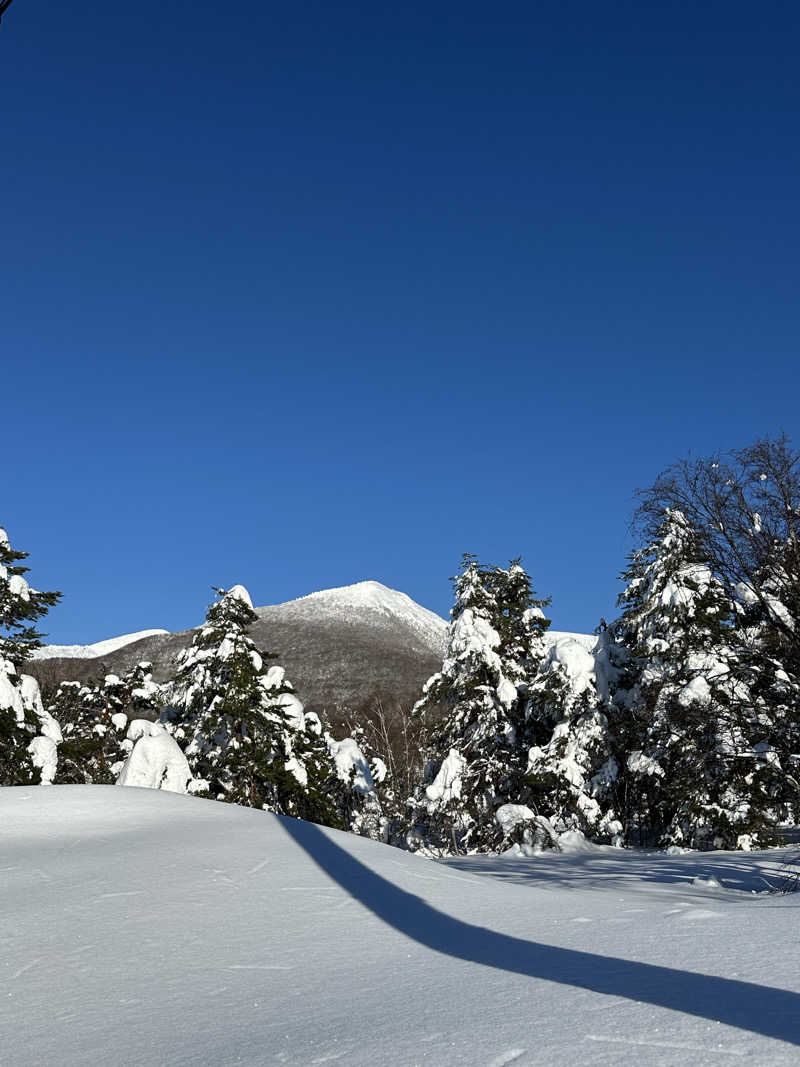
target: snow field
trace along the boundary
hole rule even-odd
[[[0,1062],[11,1064],[371,1064],[711,1064],[746,1058],[758,1064],[795,1064],[800,1040],[800,984],[795,953],[797,898],[762,894],[788,852],[645,854],[596,847],[531,859],[479,857],[436,863],[363,839],[257,811],[154,790],[91,786],[0,789],[0,875],[4,915],[0,1008]]]

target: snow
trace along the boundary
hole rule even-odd
[[[252,600],[248,591],[242,584],[236,584],[224,594],[229,598],[239,600],[252,610],[253,610],[253,605]]]
[[[278,690],[286,684],[284,667],[276,665],[271,667],[261,679],[261,684],[268,696],[275,705],[283,709],[287,722],[291,729],[301,731],[306,728],[308,716],[304,714],[304,705],[294,692],[272,692]]]
[[[561,664],[569,683],[570,692],[575,700],[585,691],[592,691],[595,686],[595,659],[593,653],[598,638],[594,637],[591,647],[587,649],[587,643],[577,639],[578,635],[568,634],[554,634],[549,644],[547,659],[550,664]]]
[[[355,740],[351,736],[337,742],[331,735],[326,735],[326,741],[329,753],[334,761],[338,778],[345,783],[351,783],[356,792],[363,796],[374,792],[375,785],[368,761]]]
[[[441,654],[444,648],[447,632],[447,622],[439,616],[418,604],[406,594],[388,587],[376,581],[363,581],[351,585],[318,591],[285,603],[256,609],[259,616],[268,618],[272,613],[281,618],[322,619],[345,623],[361,621],[377,627],[394,629],[399,621],[414,632],[423,645]]]
[[[28,748],[32,758],[33,765],[40,770],[41,780],[41,785],[50,785],[55,777],[57,766],[57,744],[49,737],[42,735],[33,738]]]
[[[121,770],[116,782],[116,786],[132,786],[153,789],[161,789],[178,793],[186,793],[191,779],[191,772],[186,758],[177,743],[161,724],[142,720],[133,720],[128,728],[127,739],[135,743]]]
[[[564,642],[569,641],[575,642],[580,645],[588,652],[593,652],[598,644],[598,639],[597,635],[562,631],[548,630],[543,635],[543,641],[547,647]]]
[[[448,801],[460,799],[462,793],[463,777],[466,767],[466,761],[457,750],[451,748],[443,761],[433,782],[425,788],[425,792],[428,802],[427,807],[431,813],[447,805]]]
[[[776,619],[793,632],[795,625],[795,621],[790,612],[780,599],[766,591],[762,590],[761,596],[767,608]],[[739,582],[734,588],[734,592],[739,602],[746,606],[751,606],[759,601],[759,596],[748,582]]]
[[[30,600],[30,588],[26,580],[20,575],[13,575],[7,579],[8,589],[8,593],[13,597],[19,597],[26,601]]]
[[[23,722],[24,714],[22,701],[18,689],[13,683],[9,675],[10,673],[14,678],[13,667],[0,658],[0,710],[14,710],[16,722]]]
[[[655,854],[602,848],[536,857],[475,857],[436,863],[362,838],[243,808],[158,791],[92,786],[0,789],[4,938],[0,1032],[3,1061],[18,1067],[114,1063],[116,1067],[217,1064],[465,1065],[633,1064],[654,1067],[746,1061],[765,1067],[794,1065],[800,1043],[800,979],[794,950],[797,898],[767,895],[765,881],[774,883],[789,852]]]
[[[150,629],[128,634],[87,645],[47,645],[33,650],[31,658],[36,659],[63,658],[95,658],[107,655],[134,642],[150,636],[167,635],[169,631],[162,629]]]
[[[509,803],[500,806],[495,813],[495,819],[505,835],[509,836],[517,827],[528,822],[535,822],[537,818],[536,814],[529,806]]]
[[[627,767],[632,773],[648,776],[663,777],[664,773],[663,768],[654,760],[641,751],[637,750],[629,754],[627,760]]]

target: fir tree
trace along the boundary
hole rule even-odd
[[[183,747],[194,776],[205,783],[208,796],[338,827],[341,821],[326,791],[332,782],[333,770],[317,717],[306,714],[281,668],[265,666],[266,656],[257,649],[248,632],[257,617],[246,589],[236,586],[229,590],[217,590],[220,599],[209,608],[206,619],[182,659],[173,687],[172,731]]]
[[[528,676],[543,647],[541,638],[548,624],[540,609],[548,602],[535,600],[529,578],[517,560],[506,570],[482,567],[473,556],[464,556],[461,574],[454,579],[455,598],[442,670],[428,681],[414,712],[432,721],[425,781],[409,801],[415,821],[410,840],[422,838],[428,847],[446,851],[491,849],[504,835],[495,817],[498,809],[517,794],[524,769],[519,735],[528,698]]]
[[[61,596],[56,592],[40,592],[30,587],[24,576],[29,569],[19,563],[28,555],[11,548],[6,532],[0,527],[0,785],[46,783],[52,781],[56,769],[57,749],[61,736],[57,722],[43,709],[38,685],[33,678],[19,672],[34,650],[41,645],[41,635],[33,626]]]
[[[693,847],[749,847],[753,842],[769,843],[767,811],[773,771],[767,762],[758,760],[754,746],[759,729],[758,718],[735,645],[732,604],[721,583],[712,574],[695,530],[679,510],[667,510],[654,542],[634,554],[624,576],[628,584],[619,601],[623,612],[615,627],[619,641],[631,655],[615,696],[627,746],[628,836],[637,843],[677,844]]]

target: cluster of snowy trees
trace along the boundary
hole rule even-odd
[[[337,741],[317,715],[306,712],[284,673],[248,636],[256,615],[244,586],[221,590],[169,683],[154,683],[147,663],[92,687],[65,681],[45,709],[36,682],[21,671],[40,638],[33,625],[60,596],[32,590],[4,532],[0,531],[0,683],[0,784],[111,783],[173,789],[298,817],[436,854],[514,849],[525,854],[583,837],[600,843],[699,848],[748,848],[776,843],[776,829],[800,819],[800,456],[781,438],[713,459],[679,463],[642,494],[638,516],[643,545],[630,556],[616,622],[599,626],[594,636],[549,635],[545,609],[519,559],[502,569],[467,555],[457,579],[443,667],[428,682],[413,712],[414,736],[422,738],[422,766],[416,782],[380,744],[380,733],[355,725],[350,736]]]
[[[97,686],[62,681],[49,708],[44,709],[37,681],[21,671],[41,636],[30,624],[58,600],[60,594],[35,592],[24,578],[23,553],[11,549],[5,530],[0,532],[0,624],[7,634],[0,641],[0,784],[115,784],[161,788],[243,804],[377,837],[383,836],[386,828],[374,784],[386,770],[378,758],[371,765],[354,738],[335,740],[317,715],[306,713],[280,666],[268,664],[270,657],[257,649],[247,632],[256,618],[247,590],[241,585],[222,591],[181,659],[176,676],[164,685],[154,682],[148,662],[138,664],[121,678],[111,673]]]
[[[468,556],[458,579],[444,668],[428,682],[416,713],[431,719],[425,777],[409,801],[414,817],[408,842],[434,851],[516,849],[527,851],[558,843],[562,835],[579,833],[598,842],[696,848],[750,848],[776,842],[776,829],[800,818],[800,643],[800,457],[781,438],[713,459],[682,463],[666,472],[642,497],[638,524],[646,543],[630,557],[617,621],[600,627],[588,647],[576,639],[547,640],[547,622],[518,561],[507,569],[484,567]]]

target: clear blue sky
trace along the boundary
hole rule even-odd
[[[17,546],[31,552],[32,583],[65,592],[44,626],[53,641],[88,641],[146,627],[184,628],[200,621],[214,585],[247,584],[257,604],[278,602],[313,590],[374,577],[446,615],[452,575],[464,550],[496,563],[521,554],[560,629],[586,629],[613,613],[635,491],[675,458],[740,445],[783,428],[799,445],[800,325],[800,8],[794,3],[642,3],[370,4],[163,1],[153,5],[15,0],[0,25],[1,147],[0,415],[3,444],[0,520]]]

